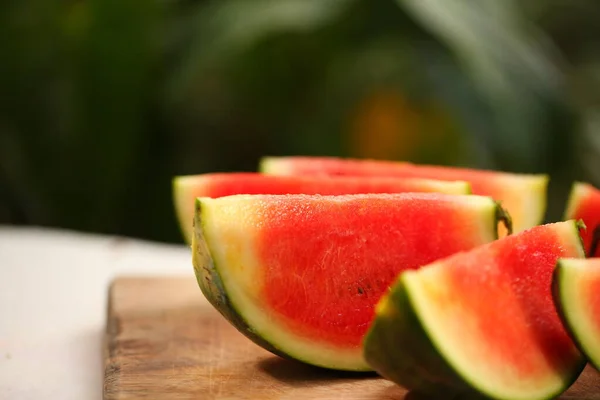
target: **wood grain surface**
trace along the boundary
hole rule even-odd
[[[151,278],[122,277],[116,279],[110,287],[105,348],[104,400],[163,399],[260,399],[353,399],[422,400],[417,396],[407,392],[400,387],[373,374],[341,373],[312,367],[277,357],[255,345],[230,326],[206,301],[193,278]],[[600,374],[588,367],[577,382],[560,398],[569,399],[600,399]]]

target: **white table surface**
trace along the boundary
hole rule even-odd
[[[0,400],[93,400],[102,398],[102,335],[104,327],[108,284],[115,275],[173,275],[194,278],[189,247],[161,244],[125,238],[95,235],[59,230],[0,226]]]

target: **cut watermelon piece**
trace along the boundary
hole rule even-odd
[[[463,180],[471,183],[473,194],[490,196],[501,202],[503,207],[508,210],[513,220],[513,227],[515,232],[519,232],[542,223],[546,212],[546,194],[549,177],[545,175],[518,174],[495,171],[440,166],[420,165],[404,162],[355,159],[346,159],[330,157],[265,157],[261,160],[259,168],[263,173],[278,175],[320,175],[353,176],[390,176],[426,178],[440,180]]]
[[[240,194],[316,194],[329,195],[373,193],[432,192],[452,194],[471,194],[470,184],[463,181],[443,181],[415,178],[373,177],[345,177],[277,176],[273,176],[254,173],[212,173],[206,174],[174,177],[173,183],[173,196],[179,225],[186,241],[191,242],[193,231],[192,224],[196,197],[208,197],[215,198]]]
[[[593,256],[600,256],[596,248],[592,253],[592,245],[594,241],[594,235],[599,236],[600,232],[597,228],[600,227],[600,191],[588,183],[580,182],[575,182],[572,187],[565,213],[564,219],[581,219],[587,228],[580,231],[585,246],[586,254]]]
[[[424,193],[327,196],[313,195],[242,195],[196,199],[195,230],[192,246],[195,271],[201,290],[210,302],[238,329],[256,343],[276,354],[326,368],[345,370],[370,370],[362,356],[362,339],[374,314],[374,305],[400,271],[416,268],[435,260],[497,239],[497,221],[503,217],[503,211],[492,198],[479,196]]]
[[[553,275],[553,292],[555,304],[564,323],[578,347],[596,369],[600,369],[600,258],[576,259],[560,259]]]
[[[585,361],[562,324],[554,306],[550,287],[554,268],[559,257],[580,258],[585,256],[576,221],[566,221],[537,227],[435,262],[418,270],[401,273],[389,293],[382,297],[376,308],[376,317],[365,339],[365,359],[381,375],[411,390],[452,399],[452,394],[497,399],[551,399],[566,390],[577,378],[585,365]]]

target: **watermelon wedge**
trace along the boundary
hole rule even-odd
[[[193,233],[192,224],[196,197],[210,197],[215,198],[239,194],[317,194],[328,195],[374,193],[433,192],[452,194],[471,194],[470,184],[462,181],[443,181],[415,178],[373,177],[354,177],[274,176],[252,173],[210,173],[197,175],[181,176],[173,178],[173,197],[179,224],[185,239],[190,243]]]
[[[579,348],[596,369],[600,369],[600,258],[579,259],[575,258],[566,258],[558,261],[553,278],[553,292],[555,304],[564,323]]]
[[[192,248],[195,273],[203,294],[236,328],[257,344],[276,354],[326,368],[345,370],[370,370],[362,356],[362,339],[374,314],[374,305],[400,271],[417,268],[434,260],[496,240],[498,219],[506,219],[503,210],[490,197],[429,193],[405,193],[401,194],[363,194],[332,196],[308,195],[237,195],[218,198],[198,198],[196,204]]]
[[[519,232],[542,223],[546,210],[546,192],[549,179],[547,175],[537,175],[519,174],[463,168],[412,164],[407,162],[385,161],[361,159],[346,159],[330,157],[263,157],[258,168],[264,173],[276,175],[310,175],[377,176],[415,177],[442,180],[463,180],[471,183],[473,194],[490,196],[501,202],[512,216],[514,232]]]
[[[585,246],[586,254],[593,256],[600,256],[597,250],[592,248],[594,235],[599,236],[600,232],[596,229],[600,226],[600,191],[588,183],[580,182],[575,182],[572,187],[565,212],[564,219],[581,219],[587,228],[580,231]]]
[[[450,398],[455,395],[471,398],[514,399],[551,399],[563,392],[575,381],[586,362],[562,324],[554,306],[550,287],[554,268],[559,258],[583,258],[584,252],[575,220],[535,227],[459,254],[453,255],[416,270],[401,273],[388,294],[382,297],[376,308],[376,317],[365,339],[364,351],[367,362],[381,375],[409,389],[429,395]]]

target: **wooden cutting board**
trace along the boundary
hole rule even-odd
[[[230,326],[206,301],[193,278],[143,278],[123,277],[115,280],[110,287],[105,344],[104,400],[163,399],[196,399],[201,400],[224,399],[279,399],[418,400],[417,396],[388,381],[373,374],[354,374],[324,370],[279,358],[255,345]],[[588,367],[578,381],[560,398],[569,399],[600,399],[600,374]]]

